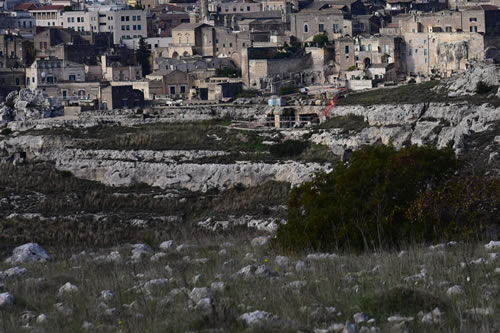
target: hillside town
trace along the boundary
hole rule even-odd
[[[322,1],[288,0],[200,1],[129,0],[126,4],[118,0],[92,1],[57,0],[26,2],[19,0],[1,0],[0,6],[0,97],[3,101],[11,91],[23,88],[38,89],[59,100],[65,107],[65,113],[76,113],[88,110],[105,110],[142,107],[149,104],[161,105],[228,102],[239,96],[251,95],[256,91],[270,95],[320,87],[341,88],[354,91],[419,82],[447,77],[467,69],[472,61],[500,61],[500,12],[497,1],[431,0],[344,0]]]

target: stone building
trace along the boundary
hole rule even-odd
[[[30,67],[26,68],[26,87],[33,89],[39,88],[43,90],[60,82],[73,81],[85,82],[85,65],[57,59],[36,59]]]
[[[163,69],[154,72],[146,76],[148,80],[161,82],[162,84],[154,88],[150,88],[150,94],[154,94],[156,96],[164,96],[170,98],[188,98],[190,90],[193,86],[192,82],[193,82],[192,78],[187,72],[183,72],[178,70],[167,70]]]
[[[465,70],[468,62],[472,60],[483,60],[485,55],[484,36],[478,33],[463,32],[459,33],[408,33],[404,34],[405,46],[405,57],[407,72],[414,74],[418,74],[428,76],[435,74],[439,74],[446,77],[457,71]]]
[[[310,6],[297,13],[291,14],[290,30],[292,35],[302,42],[311,42],[314,36],[319,33],[327,34],[329,41],[347,35],[353,36],[353,31],[351,15],[337,8],[330,2],[313,2]]]
[[[175,58],[182,57],[187,57],[195,55],[208,56],[214,56],[215,44],[215,33],[213,27],[207,24],[201,23],[184,23],[172,29],[172,43],[168,48],[168,53],[167,57]]]
[[[62,15],[64,10],[64,6],[60,5],[46,5],[44,6],[28,10],[30,11],[28,12],[34,17],[36,26],[39,27],[62,27]]]

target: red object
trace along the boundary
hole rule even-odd
[[[323,115],[324,119],[330,119],[331,117],[331,112],[336,105],[337,103],[337,96],[339,95],[335,95],[325,107],[322,112],[322,117]],[[339,88],[339,93],[346,90],[346,88]]]

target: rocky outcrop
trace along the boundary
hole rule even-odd
[[[329,166],[317,163],[305,163],[290,161],[271,164],[259,162],[239,161],[230,164],[196,163],[197,159],[226,155],[224,151],[189,151],[175,150],[169,151],[133,150],[85,150],[65,147],[66,143],[62,137],[46,136],[19,136],[0,142],[0,150],[5,157],[22,150],[29,160],[55,162],[56,168],[60,170],[68,171],[77,177],[90,180],[98,181],[111,186],[126,186],[141,183],[159,187],[162,189],[173,188],[187,189],[193,191],[206,191],[212,189],[227,189],[239,184],[246,186],[255,186],[269,180],[287,182],[294,186],[310,179],[315,172],[322,171],[330,171]]]
[[[58,159],[55,167],[60,170],[68,171],[77,177],[101,182],[107,185],[116,186],[126,186],[141,183],[159,187],[163,189],[172,188],[180,188],[195,191],[205,191],[216,188],[221,190],[231,188],[238,184],[246,186],[255,186],[270,180],[287,182],[294,186],[298,185],[310,179],[315,172],[324,171],[330,171],[329,167],[316,163],[301,163],[292,161],[276,164],[261,163],[244,161],[231,164],[206,164],[186,163],[178,164],[138,162],[131,162],[112,160],[78,159]]]
[[[26,88],[19,91],[12,91],[7,97],[5,102],[0,105],[0,123],[15,121],[23,121],[54,117],[63,115],[63,108],[56,98],[50,97],[44,92],[40,90],[33,90]]]
[[[368,125],[359,131],[347,133],[341,129],[324,130],[312,135],[310,140],[316,143],[328,145],[336,155],[342,156],[346,149],[355,150],[364,145],[371,145],[376,143],[391,144],[398,148],[406,144],[431,144],[441,148],[451,144],[457,153],[462,153],[469,149],[468,140],[471,136],[488,132],[500,134],[499,124],[500,120],[500,108],[496,108],[488,104],[478,106],[465,103],[457,104],[431,103],[423,103],[419,104],[397,105],[352,106],[336,107],[333,116],[346,116],[350,114],[363,116]],[[498,151],[498,143],[494,139],[483,143],[492,151]]]
[[[481,62],[473,63],[466,71],[460,72],[456,74],[446,81],[443,87],[447,90],[448,96],[453,97],[468,95],[474,95],[477,83],[481,81],[489,85],[497,86],[499,83],[499,79],[497,73],[497,67],[493,64]]]

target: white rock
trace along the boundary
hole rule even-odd
[[[494,273],[496,274],[500,274],[500,267],[496,267],[498,268],[495,268]]]
[[[66,294],[69,294],[74,293],[79,291],[78,287],[74,285],[69,282],[68,282],[64,284],[64,285],[60,287],[58,292],[58,296],[62,296]]]
[[[493,241],[494,240],[490,241],[487,245],[486,243],[485,248],[487,250],[491,250],[500,249],[500,241]]]
[[[387,318],[387,321],[391,323],[408,322],[413,321],[414,319],[414,317],[405,317],[397,315],[395,315]]]
[[[235,276],[239,277],[248,278],[252,277],[256,269],[256,266],[254,265],[249,265],[240,269],[235,275]]]
[[[226,287],[224,282],[212,282],[210,286],[210,289],[216,291],[224,291]]]
[[[288,266],[289,262],[290,261],[288,257],[284,256],[276,256],[275,261],[276,265],[281,266]]]
[[[21,277],[25,275],[27,271],[26,268],[21,268],[16,266],[8,269],[2,272],[0,270],[0,280],[3,278],[1,277],[6,278]]]
[[[338,258],[338,255],[337,255],[333,253],[315,253],[307,255],[306,259],[312,261],[329,260]]]
[[[448,287],[447,293],[446,291],[447,296],[451,297],[455,296],[462,295],[466,292],[465,291],[463,287],[459,285],[455,285],[449,288]]]
[[[348,321],[345,324],[342,332],[345,333],[356,333],[356,326]]]
[[[29,262],[45,262],[51,258],[46,251],[41,246],[36,243],[28,243],[21,246],[17,247],[13,250],[12,256],[7,259],[6,258],[6,262],[12,264],[17,264]]]
[[[167,256],[167,254],[163,252],[160,252],[156,253],[150,257],[150,261],[153,262],[157,262],[161,260],[161,258],[163,258]]]
[[[208,297],[207,297],[199,300],[196,304],[194,308],[196,311],[202,313],[200,314],[208,315],[212,313],[213,311],[213,307],[211,299]]]
[[[437,307],[431,312],[427,313],[423,315],[422,320],[421,318],[422,323],[429,324],[439,323],[441,320],[442,313]]]
[[[169,240],[161,243],[159,247],[162,250],[175,250],[176,246],[176,244],[174,240]]]
[[[269,242],[270,238],[269,236],[260,236],[251,240],[251,246],[254,247],[261,247],[265,245]]]
[[[109,263],[120,263],[122,260],[121,254],[117,251],[112,251],[111,253],[106,256],[104,260]]]
[[[146,282],[142,284],[138,289],[150,294],[152,293],[152,289],[156,287],[164,287],[168,285],[169,281],[167,278],[159,278],[157,279],[153,279]]]
[[[192,301],[196,303],[198,303],[201,299],[205,298],[209,298],[211,297],[211,293],[209,288],[204,287],[202,288],[193,288],[189,296]]]
[[[115,295],[111,290],[105,290],[101,291],[99,298],[105,301],[107,301],[113,299]]]
[[[490,307],[486,308],[474,308],[466,310],[465,313],[469,314],[470,315],[490,316],[494,314],[494,309]]]
[[[46,314],[41,313],[43,314],[38,315],[36,319],[36,323],[38,324],[42,324],[46,323],[48,319]]]
[[[309,264],[304,262],[305,261],[298,260],[295,266],[295,271],[296,269],[297,273],[304,273],[312,271]]]
[[[278,320],[277,316],[267,312],[258,310],[253,312],[245,313],[238,318],[243,321],[247,326],[251,326],[261,324],[268,321],[273,321]]]
[[[366,313],[358,312],[353,315],[353,318],[356,324],[362,323],[365,322],[370,319],[368,315]]]
[[[7,292],[3,292],[5,293],[0,293],[0,309],[4,309],[13,305],[14,303],[14,297],[11,293]]]
[[[194,249],[198,247],[197,245],[189,244],[182,244],[176,247],[176,249],[177,252],[182,252],[187,250]]]

